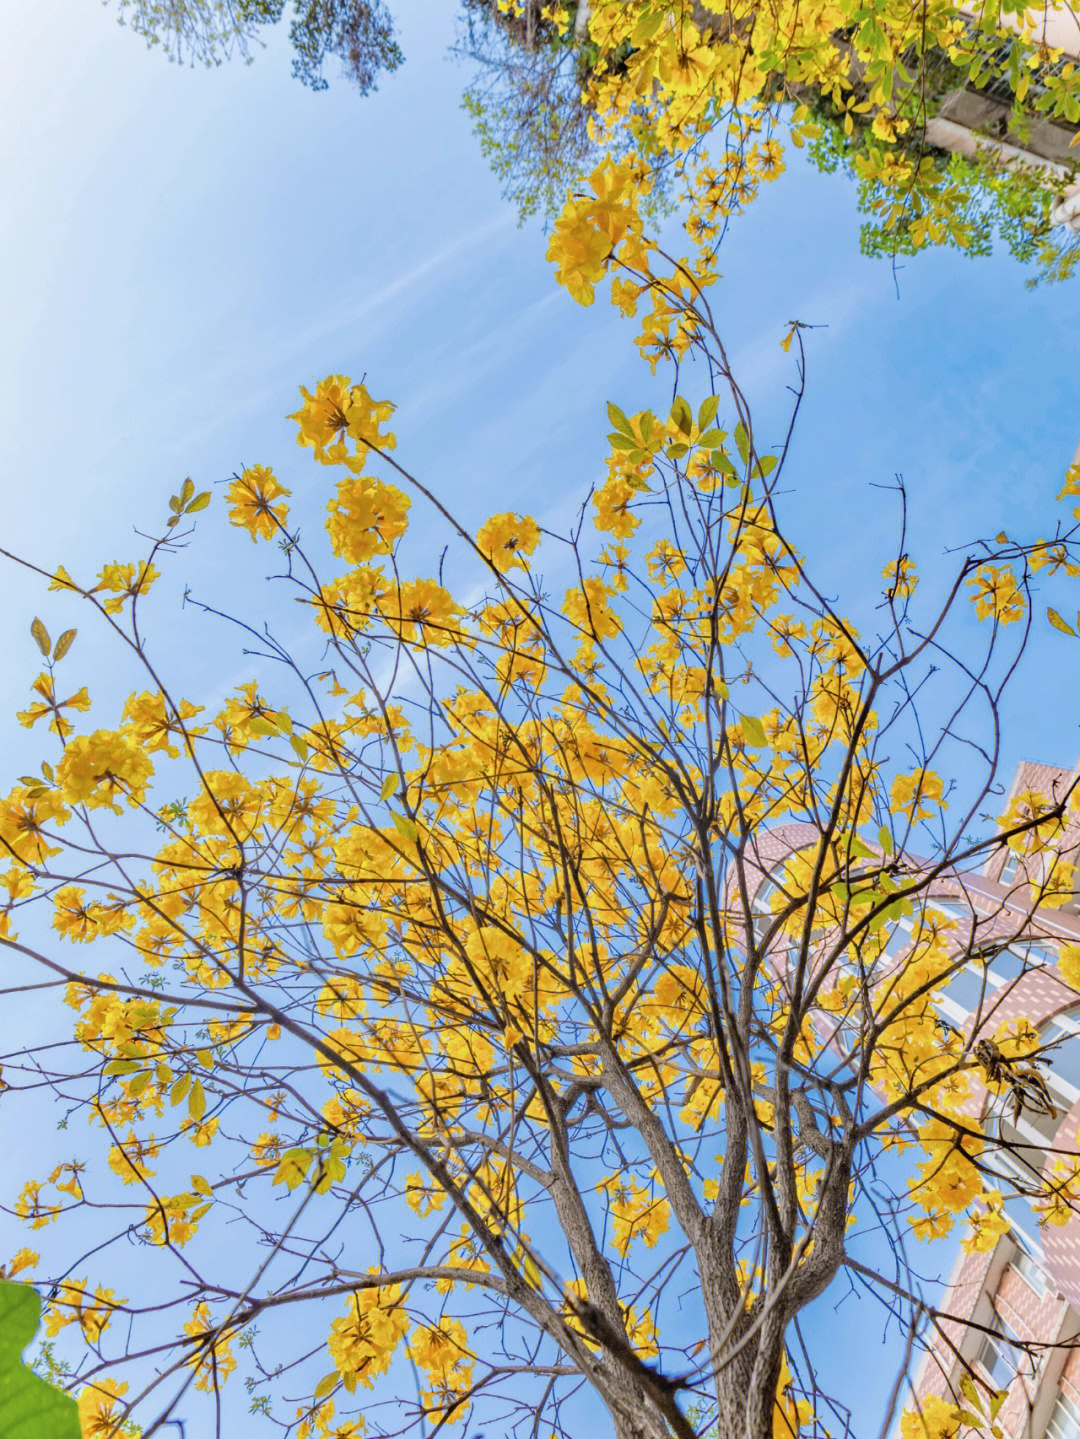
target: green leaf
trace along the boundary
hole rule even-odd
[[[211,1186],[204,1176],[192,1174],[191,1181],[193,1191],[205,1197],[213,1198],[213,1191]]]
[[[194,484],[190,477],[185,479],[181,492],[180,499],[182,504],[186,504],[192,497],[194,493]]]
[[[879,831],[879,842],[884,855],[891,856],[894,848],[891,833],[887,825],[882,825]]]
[[[767,743],[766,734],[760,719],[749,715],[742,715],[740,722],[744,738],[748,743],[757,747],[764,747]]]
[[[80,1424],[76,1402],[33,1373],[21,1361],[21,1354],[32,1341],[40,1321],[41,1299],[29,1284],[0,1280],[0,1431],[6,1439],[80,1439]]]
[[[188,1110],[190,1117],[199,1123],[206,1111],[206,1102],[205,1093],[201,1081],[196,1079],[192,1085],[188,1100]]]
[[[1047,612],[1047,616],[1051,625],[1060,631],[1076,638],[1077,632],[1053,607],[1048,607]]]
[[[187,507],[186,513],[191,514],[205,509],[209,505],[211,498],[211,493],[208,491],[201,493],[191,500]]]
[[[416,841],[418,834],[417,825],[406,816],[392,812],[391,817],[398,832],[407,840]]]
[[[847,846],[851,856],[857,858],[876,858],[874,851],[860,839],[856,836],[852,836]]]
[[[610,402],[606,405],[609,422],[616,431],[623,435],[631,435],[629,423],[625,414],[619,407]]]
[[[59,661],[66,655],[77,634],[77,630],[73,628],[65,631],[61,634],[56,643],[53,652],[53,657],[54,661]]]
[[[693,428],[693,413],[687,401],[680,396],[676,396],[670,411],[670,419],[682,434],[689,436]]]
[[[43,655],[48,657],[51,649],[51,641],[47,630],[40,618],[35,617],[31,625],[31,633]]]
[[[698,417],[698,428],[702,431],[706,430],[712,423],[717,413],[719,400],[719,396],[713,395],[705,399],[699,408]]]
[[[191,1082],[191,1073],[185,1073],[178,1078],[172,1086],[169,1097],[170,1105],[175,1106],[182,1102],[186,1095]]]
[[[306,759],[308,752],[308,747],[306,742],[300,735],[293,733],[290,737],[290,743],[292,747],[301,760]]]
[[[139,1068],[138,1061],[131,1059],[117,1059],[106,1063],[103,1069],[103,1074],[107,1076],[130,1074]]]
[[[735,431],[735,439],[737,448],[741,458],[745,464],[748,460],[750,447],[747,432],[741,420],[737,425]]]
[[[776,467],[778,463],[778,458],[774,455],[763,455],[758,462],[758,472],[762,478],[767,477]]]
[[[385,778],[381,787],[379,795],[380,801],[386,801],[392,796],[397,788],[399,781],[399,776],[395,773],[391,773]]]

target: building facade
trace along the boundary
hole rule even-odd
[[[1024,1107],[1015,1115],[1007,1094],[991,1093],[977,1082],[967,1110],[987,1135],[1009,1147],[989,1146],[984,1159],[998,1170],[1008,1228],[989,1252],[961,1253],[943,1292],[931,1300],[943,1319],[923,1335],[926,1347],[908,1396],[916,1403],[934,1395],[955,1401],[965,1373],[1008,1395],[996,1419],[1007,1439],[1080,1439],[1080,1211],[1059,1226],[1042,1223],[1024,1190],[1040,1190],[1044,1166],[1068,1155],[1080,1156],[1080,991],[1065,980],[1057,962],[1062,945],[1080,945],[1080,892],[1060,904],[1032,906],[1042,860],[1000,846],[980,871],[940,878],[926,893],[925,903],[957,920],[955,952],[972,956],[949,981],[936,1005],[943,1022],[970,1038],[990,1037],[1009,1021],[1022,1016],[1035,1026],[1048,1063],[1040,1069],[1055,1113]],[[791,855],[820,839],[809,825],[784,825],[761,837],[754,867],[760,877],[751,903],[761,916],[760,939],[773,919],[772,901]],[[1060,800],[1075,787],[1080,771],[1024,761],[1015,774],[1005,803],[1023,805],[1025,794]],[[1073,814],[1057,844],[1058,852],[1080,867],[1080,815]],[[886,949],[893,962],[901,965],[915,916],[898,922]],[[847,1048],[840,1028],[825,1014],[818,1028],[820,1042],[840,1053]],[[779,973],[783,958],[770,961]]]
[[[1008,1439],[1080,1439],[1080,1212],[1061,1226],[1043,1223],[1022,1191],[1038,1180],[1044,1168],[1077,1153],[1080,1128],[1080,993],[1064,981],[1056,961],[1061,945],[1080,943],[1080,908],[1075,899],[1060,908],[1038,910],[1029,927],[1030,939],[1002,950],[982,979],[977,964],[962,972],[939,1005],[944,1019],[966,1034],[994,1031],[1004,1020],[1024,1015],[1037,1027],[1049,1061],[1043,1073],[1057,1113],[1051,1115],[1022,1110],[1015,1119],[1003,1099],[980,1088],[971,1109],[986,1130],[1014,1146],[992,1157],[1002,1173],[1002,1192],[1014,1191],[1004,1204],[1009,1226],[989,1253],[961,1253],[937,1307],[950,1317],[927,1336],[929,1343],[914,1383],[915,1398],[955,1396],[964,1373],[973,1371],[994,1388],[1008,1391],[997,1420]],[[1013,851],[996,853],[981,875],[965,879],[965,899],[985,923],[986,935],[1014,933],[1030,892],[1022,862]],[[1076,781],[1077,772],[1024,762],[1014,778],[1010,799],[1025,792],[1061,795]],[[1063,837],[1066,852],[1080,844],[1076,822]]]

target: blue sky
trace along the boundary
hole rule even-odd
[[[290,78],[287,45],[279,34],[253,62],[207,71],[174,67],[117,24],[113,7],[55,2],[4,10],[1,252],[5,343],[0,354],[0,464],[4,547],[79,575],[143,553],[133,528],[150,529],[185,476],[212,490],[243,464],[272,464],[314,525],[323,492],[287,418],[301,385],[340,370],[397,404],[398,456],[470,526],[507,507],[565,523],[600,472],[609,398],[628,411],[664,401],[632,347],[632,328],[604,303],[582,310],[554,285],[539,224],[516,227],[457,104],[468,71],[450,60],[455,4],[397,0],[406,65],[363,102],[343,82],[315,95]],[[792,368],[778,344],[791,318],[823,327],[807,334],[808,391],[788,472],[801,544],[850,612],[869,604],[895,535],[895,507],[880,487],[903,473],[912,504],[911,550],[929,580],[946,572],[945,547],[1000,530],[1046,533],[1058,513],[1052,501],[1080,436],[1077,287],[1026,290],[1024,273],[1007,256],[972,262],[953,254],[927,254],[893,271],[859,256],[854,189],[841,177],[816,175],[799,159],[730,230],[713,303],[765,447],[781,439]],[[185,694],[208,703],[245,673],[236,637],[179,613],[184,583],[223,607],[260,604],[264,556],[207,515],[192,547],[164,578],[157,622]],[[1071,764],[1080,752],[1080,643],[1041,628],[1006,714],[1005,775],[1024,757]],[[28,622],[39,612],[55,634],[78,614],[11,568],[0,570],[0,734],[8,775],[18,774],[27,738],[10,717],[38,669]],[[883,1382],[867,1337],[881,1326],[850,1298],[840,1305],[834,1362],[860,1436],[876,1434]],[[124,684],[107,647],[87,628],[67,663],[105,701]],[[435,523],[418,515],[418,544],[431,560],[443,544]]]

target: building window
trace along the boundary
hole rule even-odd
[[[1033,1375],[1038,1363],[1022,1348],[1020,1338],[996,1310],[991,1316],[991,1324],[995,1332],[985,1335],[975,1361],[981,1366],[990,1382],[998,1389],[1007,1388],[1015,1374],[1020,1370],[1029,1375]]]
[[[1011,849],[1007,853],[1005,861],[1000,873],[998,882],[1003,885],[1010,884],[1016,875],[1020,862],[1021,857],[1019,853]]]
[[[976,1362],[982,1369],[991,1385],[997,1389],[1007,1388],[1016,1371],[1013,1353],[1009,1346],[994,1336],[986,1335],[976,1356]]]
[[[1036,1260],[1022,1248],[1018,1248],[1011,1266],[1024,1280],[1035,1293],[1041,1296],[1045,1295],[1048,1287],[1046,1279]]]
[[[1080,1408],[1062,1391],[1059,1395],[1046,1427],[1045,1433],[1046,1439],[1080,1439]]]
[[[1057,1016],[1039,1030],[1040,1045],[1051,1046],[1044,1055],[1045,1065],[1041,1067],[1049,1085],[1063,1102],[1063,1108],[1068,1109],[1080,1095],[1080,1028],[1077,1011],[1073,1010]]]

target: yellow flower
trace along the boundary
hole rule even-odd
[[[97,937],[98,929],[90,909],[85,905],[85,891],[75,886],[64,886],[54,895],[54,909],[53,926],[62,935],[74,942],[85,942]]]
[[[890,810],[894,813],[906,813],[913,822],[929,817],[935,811],[929,806],[948,807],[943,798],[943,781],[940,775],[920,768],[909,775],[899,775],[894,779],[890,792]]]
[[[381,615],[391,629],[404,642],[439,647],[466,640],[467,636],[461,627],[462,612],[445,589],[432,580],[416,580],[402,583],[394,590],[389,590],[380,597],[379,606]]]
[[[217,1332],[211,1320],[208,1305],[201,1301],[196,1307],[192,1320],[185,1323],[183,1327],[186,1334],[201,1342],[195,1345],[187,1362],[196,1372],[196,1388],[205,1392],[214,1392],[236,1368],[236,1361],[229,1344],[230,1333],[228,1329]]]
[[[345,376],[331,375],[317,384],[314,396],[305,387],[301,387],[304,404],[300,410],[290,415],[299,424],[298,445],[313,447],[316,459],[325,464],[348,462],[346,449],[342,437],[348,426],[347,409],[352,382]],[[359,462],[358,468],[362,468],[364,456],[355,457]]]
[[[63,824],[71,817],[56,790],[35,791],[32,799],[26,788],[15,789],[6,799],[0,801],[0,844],[8,856],[23,864],[40,864],[46,857],[57,854],[59,850],[46,841],[45,826],[52,822]]]
[[[114,1439],[121,1431],[121,1416],[115,1413],[116,1402],[128,1391],[128,1384],[103,1377],[86,1386],[80,1393],[77,1400],[82,1439]]]
[[[40,702],[32,704],[28,710],[17,713],[17,718],[24,727],[30,728],[48,713],[52,716],[48,728],[62,737],[70,733],[73,727],[70,721],[60,713],[61,709],[89,710],[90,698],[85,686],[66,700],[58,702],[55,697],[54,682],[50,675],[43,673],[37,677],[32,687],[41,698]]]
[[[967,581],[973,592],[971,596],[978,619],[992,617],[998,623],[1005,624],[1022,620],[1026,612],[1026,601],[1010,566],[998,567],[983,564],[978,569],[975,576]]]
[[[95,591],[110,590],[116,597],[105,601],[103,607],[106,613],[119,613],[126,601],[144,595],[160,574],[154,566],[144,561],[137,564],[127,564],[113,563],[105,566],[101,572]]]
[[[535,551],[540,539],[540,530],[535,520],[527,516],[520,516],[507,512],[492,516],[479,530],[476,537],[478,547],[492,566],[501,573],[514,567],[528,568],[527,557]]]
[[[130,733],[146,749],[152,752],[164,750],[170,758],[177,758],[181,751],[172,741],[174,737],[180,738],[204,733],[203,728],[187,728],[183,722],[202,712],[202,707],[180,699],[175,716],[161,693],[143,692],[129,695],[122,716],[128,723]]]
[[[411,1172],[406,1178],[404,1191],[406,1200],[415,1213],[422,1218],[442,1208],[447,1198],[446,1191],[417,1172]]]
[[[154,1171],[147,1166],[145,1161],[158,1155],[159,1149],[151,1133],[145,1141],[138,1138],[133,1131],[129,1131],[127,1139],[110,1148],[108,1158],[109,1167],[118,1175],[125,1184],[135,1183],[153,1175]]]
[[[354,387],[348,377],[333,375],[319,382],[314,395],[301,386],[304,406],[289,417],[299,424],[298,443],[313,448],[317,461],[326,464],[343,464],[356,475],[364,468],[368,447],[385,450],[395,448],[396,438],[389,432],[383,433],[381,429],[396,408],[389,401],[373,401],[363,383]],[[344,438],[346,433],[356,441],[359,447],[356,454],[348,455]]]
[[[121,813],[119,799],[124,796],[132,807],[144,802],[148,780],[152,777],[153,767],[142,746],[126,733],[109,731],[97,731],[88,736],[79,736],[69,743],[57,768],[57,782],[65,800],[71,804],[85,804],[88,808],[105,807]]]
[[[598,639],[615,637],[621,630],[621,623],[618,616],[608,605],[608,597],[614,592],[597,577],[586,577],[581,588],[568,589],[563,604],[563,613],[571,622],[582,630]]]
[[[39,1263],[40,1257],[38,1253],[25,1247],[18,1250],[8,1264],[0,1267],[0,1276],[10,1280],[24,1270],[34,1268]]]
[[[1066,943],[1059,948],[1057,957],[1058,967],[1063,979],[1073,988],[1080,990],[1080,944],[1072,943]]]
[[[901,1439],[954,1439],[960,1430],[961,1416],[957,1406],[936,1395],[927,1395],[920,1400],[917,1405],[904,1411],[901,1420]]]
[[[907,555],[903,555],[898,560],[890,562],[881,573],[887,587],[886,593],[889,598],[906,598],[911,596],[917,586],[918,580],[914,563]]]
[[[260,537],[270,539],[280,530],[285,528],[288,515],[287,505],[273,503],[292,492],[280,484],[269,467],[253,466],[234,478],[227,491],[230,521],[233,525],[248,530],[254,543]]]
[[[352,479],[341,482],[328,506],[326,527],[334,554],[352,564],[363,565],[375,556],[390,554],[398,540],[407,530],[410,502],[408,497],[395,487],[372,479]]]
[[[327,1345],[332,1360],[348,1392],[353,1393],[358,1382],[370,1389],[373,1377],[388,1370],[395,1350],[409,1328],[409,1318],[400,1306],[401,1292],[399,1285],[356,1290],[349,1298],[345,1316],[333,1319]]]
[[[393,414],[395,407],[390,401],[373,401],[364,384],[352,387],[346,409],[348,434],[361,446],[384,450],[390,450],[396,447],[396,437],[390,432],[383,433],[381,428]]]
[[[193,1193],[185,1193],[173,1196],[161,1196],[154,1204],[147,1206],[145,1221],[150,1233],[151,1242],[159,1245],[170,1244],[181,1248],[194,1234],[197,1222],[197,1212],[205,1202],[201,1196]]]
[[[280,1136],[274,1133],[262,1132],[251,1147],[252,1160],[260,1167],[276,1167],[282,1151],[282,1142]]]

